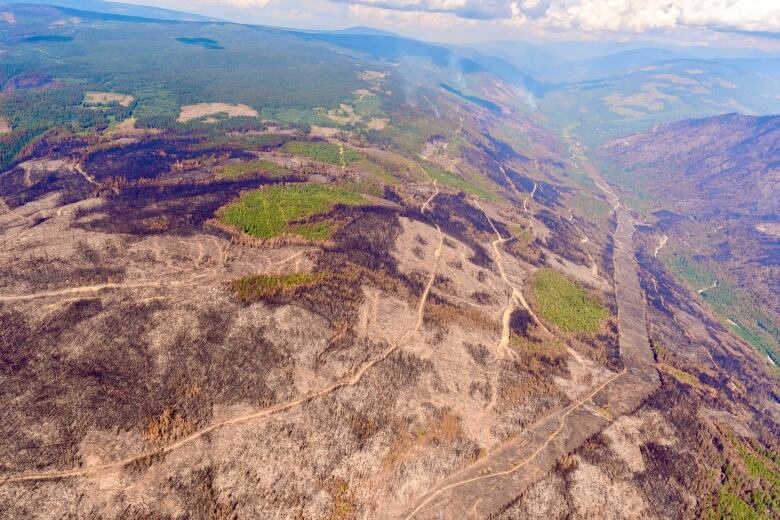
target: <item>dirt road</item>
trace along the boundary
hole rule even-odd
[[[665,247],[667,243],[669,238],[668,236],[664,234],[660,237],[659,238],[659,242],[654,251],[654,258],[657,258],[659,252]]]
[[[422,326],[425,308],[432,287],[438,274],[441,255],[443,250],[444,236],[439,227],[434,223],[439,235],[439,242],[435,251],[435,259],[425,288],[418,302],[417,311],[418,318],[414,328],[403,331],[394,343],[380,355],[365,364],[350,377],[318,391],[309,393],[297,399],[250,413],[215,422],[184,437],[170,444],[136,454],[122,459],[100,464],[68,470],[37,472],[13,475],[0,476],[0,486],[17,482],[41,481],[93,476],[102,472],[121,469],[130,464],[168,453],[190,444],[217,430],[234,425],[262,419],[290,410],[318,398],[323,397],[340,389],[357,385],[369,370],[386,359],[399,348],[408,337],[418,332]],[[421,213],[424,215],[432,201],[439,192],[434,182],[435,193],[421,206]],[[69,291],[98,291],[107,287],[101,286],[74,288]],[[37,298],[41,294],[27,296],[22,298]],[[53,292],[58,295],[61,291]]]
[[[529,486],[548,473],[560,457],[576,449],[587,439],[604,429],[615,418],[632,411],[659,385],[659,379],[648,338],[644,297],[640,287],[634,258],[635,252],[633,240],[634,218],[592,166],[590,170],[596,182],[612,202],[618,224],[614,237],[615,245],[614,263],[615,275],[615,289],[618,311],[620,355],[625,368],[591,390],[562,410],[554,412],[496,450],[454,475],[444,480],[416,499],[400,517],[409,520],[413,518],[484,518],[510,503]]]

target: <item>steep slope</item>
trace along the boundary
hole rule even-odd
[[[705,119],[686,120],[656,127],[650,132],[627,137],[611,142],[602,148],[603,156],[615,170],[612,177],[645,199],[646,209],[654,214],[659,233],[670,237],[668,246],[679,255],[670,260],[688,279],[700,296],[711,299],[743,336],[762,336],[772,348],[771,356],[778,361],[776,347],[778,338],[777,317],[780,313],[780,299],[775,282],[780,278],[780,200],[777,189],[780,182],[780,116],[756,117],[729,114]],[[734,288],[755,300],[756,312],[749,312],[743,302],[739,311],[727,309],[740,297],[728,294]],[[735,317],[735,311],[748,313],[740,320]]]
[[[656,127],[650,132],[627,137],[609,143],[603,149],[606,156],[619,168],[632,171],[640,188],[655,197],[665,197],[678,211],[703,216],[716,215],[763,218],[772,218],[780,213],[780,202],[776,190],[780,174],[780,116],[753,117],[733,114],[702,119],[686,120]]]

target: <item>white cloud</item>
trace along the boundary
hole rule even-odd
[[[780,49],[780,40],[761,39],[759,32],[780,33],[780,0],[153,0],[122,0],[133,3],[157,3],[238,21],[293,27],[318,28],[341,28],[359,24],[381,27],[411,36],[461,42],[486,40],[530,38],[543,39],[608,39],[656,38],[684,40],[689,43],[704,43],[708,41],[749,41],[750,46],[761,45],[773,49]],[[744,32],[758,33],[752,36]]]
[[[621,31],[640,32],[655,29],[667,29],[679,27],[726,27],[747,30],[780,30],[780,3],[769,0],[582,0],[575,2],[568,0],[553,1],[538,21],[566,27],[575,27],[587,30]]]
[[[446,12],[435,12],[408,10],[397,10],[352,3],[349,7],[349,15],[365,24],[402,26],[411,24],[439,29],[448,29],[456,26],[473,25],[477,23],[475,20],[462,18],[452,13]]]
[[[780,1],[775,0],[511,0],[334,0],[332,1],[351,4],[351,12],[364,14],[368,12],[365,8],[370,8],[376,16],[394,18],[391,14],[383,15],[379,11],[403,13],[414,13],[414,18],[397,15],[395,19],[409,18],[412,23],[417,19],[424,22],[425,14],[451,15],[455,17],[455,22],[473,20],[491,20],[510,25],[521,25],[530,21],[555,28],[575,28],[587,31],[608,31],[635,32],[682,27],[722,27],[754,31],[780,31]],[[448,17],[431,17],[440,22]],[[254,0],[234,0],[239,1],[258,1]]]
[[[219,4],[232,6],[242,8],[264,8],[271,4],[273,0],[217,0]]]

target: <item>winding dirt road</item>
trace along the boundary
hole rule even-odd
[[[399,517],[408,520],[415,518],[435,519],[446,518],[485,518],[510,503],[529,486],[545,476],[553,467],[558,458],[576,449],[587,439],[601,431],[617,417],[635,410],[660,383],[648,338],[644,296],[641,289],[634,259],[635,251],[633,242],[634,218],[622,204],[617,194],[608,187],[595,169],[588,167],[594,180],[612,202],[618,224],[614,235],[615,247],[614,262],[620,353],[625,369],[603,382],[563,409],[555,411],[497,449],[454,475],[443,480],[413,502],[409,509]],[[494,245],[496,250],[501,241],[501,235]]]
[[[86,180],[91,184],[96,186],[100,184],[90,175],[86,172],[80,164],[76,163],[73,168]]]
[[[499,245],[513,239],[511,238],[503,238],[484,209],[476,199],[471,199],[483,213],[497,237],[497,239],[491,243],[493,251],[494,258],[498,268],[500,276],[504,282],[511,290],[511,295],[509,300],[503,311],[502,322],[502,334],[500,342],[496,349],[499,356],[505,356],[509,351],[508,347],[510,339],[510,332],[509,327],[511,316],[516,304],[519,303],[529,314],[535,323],[546,335],[551,336],[552,334],[544,325],[531,308],[520,289],[515,286],[508,277],[504,268],[503,257],[500,251]]]
[[[700,289],[696,292],[700,295],[702,295],[706,292],[717,287],[719,281],[715,280],[710,286]]]
[[[669,237],[665,234],[660,237],[659,238],[659,242],[654,251],[654,258],[657,258],[659,253],[666,245],[669,239]]]

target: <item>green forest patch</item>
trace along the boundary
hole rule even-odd
[[[343,147],[343,158],[340,145],[322,141],[313,142],[301,141],[292,141],[285,144],[282,148],[283,151],[296,155],[306,157],[311,159],[317,161],[339,166],[343,164],[349,164],[358,161],[362,158],[361,154],[355,150],[347,147]]]
[[[543,269],[536,274],[532,283],[533,298],[541,317],[566,332],[580,332],[593,333],[598,331],[609,316],[609,311],[600,303],[591,298],[586,291],[559,273],[550,269]]]
[[[218,177],[225,178],[235,179],[249,176],[260,175],[271,177],[283,177],[291,173],[287,168],[272,161],[256,159],[257,160],[242,161],[228,164],[220,168],[217,173]]]
[[[343,188],[318,184],[293,184],[271,186],[244,194],[239,200],[224,207],[221,211],[221,218],[223,222],[253,236],[265,239],[273,238],[282,234],[293,234],[312,240],[323,240],[330,237],[333,227],[327,222],[298,222],[308,218],[325,213],[340,204],[354,206],[366,204],[366,200],[362,195]]]

